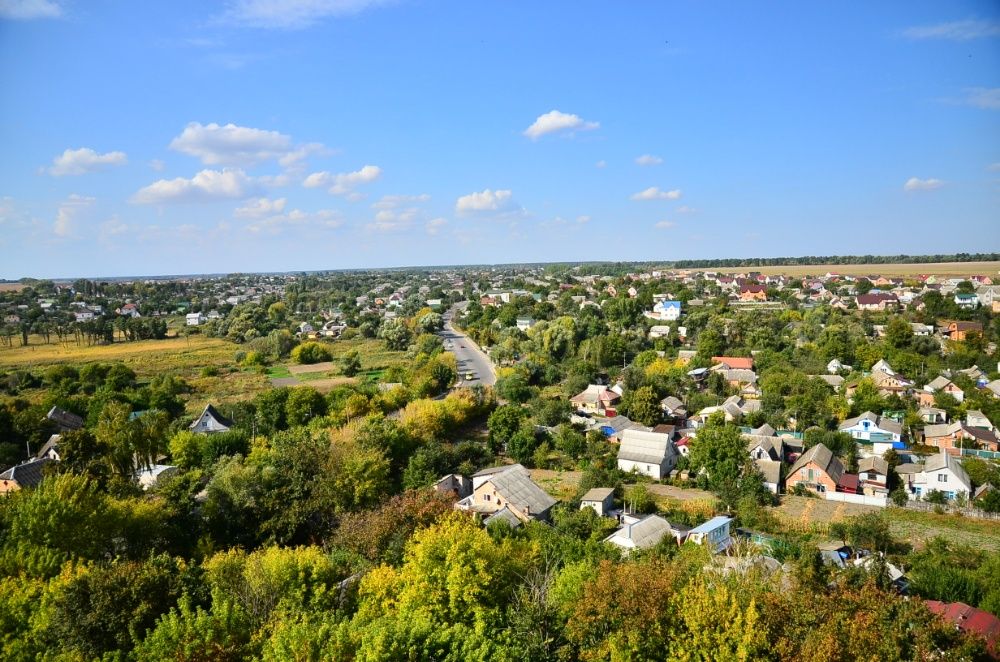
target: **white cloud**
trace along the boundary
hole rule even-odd
[[[60,155],[55,157],[52,166],[48,168],[48,173],[54,176],[79,175],[100,171],[109,167],[125,165],[127,161],[127,155],[120,151],[114,151],[99,155],[95,150],[88,148],[67,149]]]
[[[669,229],[675,227],[676,223],[666,220],[655,223],[655,228],[660,229]]]
[[[394,209],[405,204],[423,203],[429,201],[431,196],[428,194],[420,194],[418,195],[386,195],[376,202],[371,205],[373,209]]]
[[[932,178],[924,179],[920,179],[916,177],[912,177],[907,180],[903,186],[904,190],[909,192],[916,191],[921,191],[932,190],[940,188],[945,183],[941,180]]]
[[[279,158],[279,164],[288,170],[294,172],[300,172],[306,167],[305,159],[314,154],[319,155],[328,155],[334,152],[320,143],[306,143],[298,147]]]
[[[631,197],[632,200],[675,200],[680,199],[682,192],[678,189],[667,191],[663,191],[654,186],[634,194]]]
[[[192,122],[187,125],[180,135],[173,139],[169,146],[173,150],[199,158],[204,165],[250,166],[267,160],[288,158],[297,151],[292,146],[290,137],[279,132],[239,126],[232,124],[221,125],[214,123],[203,125],[197,122]]]
[[[279,198],[274,200],[264,197],[260,197],[247,202],[246,204],[238,208],[234,212],[234,216],[238,218],[259,218],[282,213],[287,203],[287,198]]]
[[[657,156],[649,154],[645,154],[640,156],[635,159],[635,163],[641,166],[649,166],[658,165],[663,163],[663,159]]]
[[[911,39],[940,39],[964,41],[980,38],[984,38],[1000,36],[1000,22],[995,21],[967,19],[958,21],[946,22],[933,25],[911,27],[904,30],[903,35]]]
[[[248,27],[286,29],[299,29],[308,27],[324,19],[352,15],[383,4],[387,4],[392,0],[230,0],[223,16],[225,21]]]
[[[1000,88],[991,88],[976,87],[965,89],[966,95],[962,103],[984,109],[993,110],[1000,109]]]
[[[425,224],[425,229],[428,235],[436,235],[447,225],[448,221],[444,218],[439,217],[432,219]]]
[[[124,234],[130,230],[129,226],[123,222],[117,216],[113,216],[101,224],[101,235],[105,238],[116,236]]]
[[[512,190],[496,190],[486,189],[481,192],[474,192],[457,198],[455,209],[459,215],[464,215],[488,213],[503,213],[515,211],[519,209],[512,199]]]
[[[162,204],[200,202],[207,202],[230,199],[243,199],[252,194],[256,188],[253,181],[241,170],[226,169],[219,171],[206,169],[199,172],[192,179],[176,178],[171,180],[161,179],[139,190],[132,198],[132,202],[140,204]]]
[[[605,168],[607,166],[607,162],[604,160],[600,160],[595,163],[595,167],[601,169]]]
[[[599,127],[599,123],[587,121],[574,114],[567,114],[557,110],[553,110],[538,117],[531,126],[526,129],[522,134],[535,141],[542,136],[553,132],[566,131],[573,132],[577,131],[592,130]]]
[[[57,18],[62,16],[63,10],[61,4],[55,0],[0,0],[0,18],[23,20],[46,18]]]
[[[83,196],[76,194],[71,194],[65,201],[61,203],[58,209],[56,219],[53,226],[53,231],[57,236],[64,237],[72,235],[74,230],[74,221],[81,211],[94,204],[95,198]]]
[[[308,188],[327,187],[330,193],[334,195],[344,195],[352,197],[355,187],[373,182],[381,176],[382,170],[378,166],[366,165],[359,170],[354,172],[335,174],[325,171],[310,174],[304,181],[303,185]]]
[[[257,220],[245,227],[251,234],[264,234],[275,235],[280,234],[290,227],[308,227],[316,229],[334,229],[340,227],[343,222],[339,212],[327,209],[314,212],[306,212],[294,209],[287,213],[271,215]]]
[[[162,172],[165,168],[165,164],[163,160],[157,159],[152,159],[148,164],[151,169],[157,172]]]
[[[576,221],[577,223],[582,225],[583,224],[589,223],[591,219],[591,216],[587,215],[579,215],[581,216],[577,216]]]
[[[681,214],[687,214],[696,213],[698,210],[692,207],[686,205],[682,205],[676,209],[676,213]]]
[[[366,225],[368,230],[384,233],[404,231],[410,228],[419,215],[419,209],[410,207],[402,210],[384,209],[378,211],[375,216],[374,220]]]

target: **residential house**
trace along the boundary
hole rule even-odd
[[[657,515],[649,515],[642,518],[626,516],[623,526],[605,539],[605,542],[617,545],[626,555],[635,549],[648,549],[654,547],[667,536],[679,538],[685,533],[684,528],[680,527],[675,528],[669,521]]]
[[[733,518],[722,516],[717,516],[689,531],[686,540],[696,544],[708,546],[713,553],[718,553],[727,550],[732,544],[732,539],[730,533],[730,528]]]
[[[952,341],[965,341],[969,333],[982,334],[983,327],[981,322],[965,321],[951,321],[947,326],[947,334]]]
[[[981,410],[968,410],[966,413],[966,425],[969,427],[985,428],[991,430],[996,431],[995,427],[987,416]]]
[[[738,296],[740,301],[767,301],[767,289],[765,285],[745,284],[740,287],[739,294]]]
[[[902,448],[902,444],[896,447],[896,443],[902,442],[903,436],[903,426],[889,418],[868,411],[854,418],[850,418],[839,425],[837,429],[850,435],[857,440],[872,443],[879,442],[891,444],[887,448]]]
[[[843,463],[823,444],[817,444],[801,455],[788,472],[786,479],[786,485],[791,488],[801,484],[804,488],[818,493],[835,492],[844,472]]]
[[[589,413],[603,416],[608,414],[620,400],[621,396],[606,386],[602,385],[592,384],[587,387],[584,391],[569,399],[577,410]]]
[[[989,392],[995,398],[1000,398],[1000,378],[987,383],[983,388]]]
[[[929,425],[924,428],[924,444],[955,454],[960,454],[960,449],[964,448],[979,449],[994,451],[1000,450],[1000,441],[992,429],[980,427],[971,427],[960,421],[955,421],[949,424],[943,424]]]
[[[686,407],[680,399],[674,396],[668,396],[660,401],[660,406],[666,417],[672,419],[684,419],[687,415]]]
[[[667,338],[671,331],[671,327],[664,325],[654,325],[650,327],[648,334],[649,339]]]
[[[851,366],[843,364],[839,359],[835,358],[828,362],[827,367],[827,372],[832,375],[836,375],[842,371],[850,371]]]
[[[975,293],[968,293],[956,292],[954,295],[954,302],[959,308],[966,309],[974,309],[979,306],[979,296]]]
[[[918,400],[921,406],[930,407],[934,405],[935,398],[935,394],[939,392],[946,393],[952,396],[960,403],[964,400],[965,395],[963,390],[947,377],[941,375],[926,384],[923,389],[918,395]]]
[[[582,496],[580,509],[591,508],[601,517],[607,517],[614,508],[613,498],[614,492],[614,488],[592,488]]]
[[[622,415],[617,415],[598,422],[596,427],[611,443],[620,443],[622,435],[628,430],[649,431],[653,429],[633,421]]]
[[[883,292],[870,292],[870,293],[856,296],[856,303],[859,310],[880,311],[884,311],[888,309],[895,309],[899,304],[898,298],[895,294]]]
[[[708,407],[701,410],[693,417],[689,421],[692,427],[697,428],[704,424],[713,414],[722,412],[726,422],[735,422],[741,419],[744,415],[761,410],[761,403],[759,400],[745,399],[737,394],[726,399],[721,405]]]
[[[84,423],[83,418],[71,412],[69,412],[57,406],[53,406],[45,417],[57,425],[61,432],[65,432],[79,429],[83,427]]]
[[[948,416],[946,411],[942,409],[928,406],[918,408],[917,414],[921,419],[923,421],[928,424],[935,424],[946,423]]]
[[[719,367],[725,369],[733,369],[752,370],[754,367],[754,359],[751,357],[741,357],[715,356],[711,359],[714,365],[713,367]]]
[[[776,495],[781,491],[782,478],[781,474],[783,466],[781,462],[769,459],[762,458],[754,460],[756,466],[762,477],[763,482],[769,491]]]
[[[871,456],[860,459],[858,463],[858,474],[861,492],[866,495],[875,496],[888,494],[888,481],[889,467],[887,462],[882,457]]]
[[[0,494],[7,493],[27,488],[32,488],[38,485],[45,475],[44,468],[55,461],[48,458],[30,460],[10,468],[0,474]]]
[[[467,478],[459,474],[448,474],[437,481],[433,487],[434,491],[443,494],[451,494],[458,499],[462,499],[472,494],[472,482]]]
[[[655,303],[651,312],[648,311],[643,314],[650,319],[664,321],[676,321],[681,317],[682,305],[680,301],[671,301],[663,300]]]
[[[917,500],[924,498],[932,491],[942,492],[950,500],[963,496],[968,497],[972,491],[970,479],[962,466],[959,458],[943,450],[929,458],[923,466],[921,472],[910,474],[900,474],[907,492],[910,499]]]
[[[77,323],[87,322],[93,320],[95,316],[94,311],[85,309],[75,312],[74,313],[74,318]]]
[[[506,467],[493,467],[487,473],[479,472],[473,476],[474,486],[473,493],[468,497],[458,502],[455,507],[486,515],[495,513],[506,507],[522,522],[533,520],[547,520],[551,509],[557,501],[530,479],[528,471],[522,465],[511,465]]]
[[[61,438],[61,434],[52,434],[49,438],[36,454],[34,459],[41,459],[45,458],[57,461],[61,461],[61,457],[59,453],[59,442]]]
[[[914,336],[927,337],[932,336],[934,332],[933,326],[927,325],[920,323],[910,323],[911,328],[913,332]]]
[[[155,464],[151,466],[143,468],[136,472],[135,478],[139,485],[144,490],[148,490],[157,486],[163,481],[171,477],[177,473],[178,467],[171,465],[167,465]]]
[[[747,442],[748,449],[751,459],[756,460],[782,461],[784,453],[782,438],[773,434],[761,434],[751,433],[742,435],[743,439]]]
[[[875,385],[883,395],[887,396],[895,394],[900,395],[905,395],[913,385],[913,382],[897,372],[883,359],[872,366],[870,375],[872,380]]]
[[[657,480],[666,477],[676,464],[677,455],[669,434],[627,429],[622,434],[617,460],[618,469],[627,472],[634,470]]]
[[[228,431],[234,424],[232,421],[225,417],[212,405],[208,404],[200,415],[190,424],[189,429],[195,432],[209,434]]]
[[[984,640],[990,656],[996,659],[1000,658],[1000,618],[986,611],[973,607],[961,602],[946,603],[934,600],[925,600],[924,603],[928,610],[954,625],[960,631],[971,634]]]
[[[207,317],[199,312],[194,313],[189,313],[185,316],[186,322],[186,326],[198,326],[205,323],[207,321]]]
[[[516,326],[520,331],[525,332],[534,326],[535,322],[532,317],[518,317],[516,320]]]

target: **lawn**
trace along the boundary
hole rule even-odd
[[[930,540],[940,535],[955,543],[966,544],[978,549],[993,551],[1000,551],[1000,521],[979,519],[949,514],[942,514],[898,508],[889,508],[887,512],[893,535],[897,538],[911,544],[915,549],[920,549]]]

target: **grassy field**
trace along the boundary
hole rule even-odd
[[[717,268],[708,270],[726,273],[743,273],[753,271],[768,275],[786,275],[794,277],[805,276],[819,276],[828,273],[857,276],[873,274],[901,277],[914,276],[922,274],[959,277],[981,274],[995,276],[1000,272],[1000,262],[953,262],[947,263],[881,264],[837,265],[793,265],[731,268]]]
[[[942,536],[956,543],[970,545],[978,549],[993,551],[1000,551],[1000,523],[996,520],[984,520],[948,514],[939,514],[898,508],[893,508],[887,511],[892,532],[895,537],[911,544],[915,549],[920,549],[930,540],[938,536]]]
[[[118,343],[91,346],[81,345],[72,342],[59,344],[41,344],[40,339],[31,339],[38,343],[24,347],[0,348],[0,368],[26,369],[37,373],[52,365],[63,364],[81,365],[100,362],[122,362],[132,369],[141,381],[146,381],[157,375],[170,374],[184,378],[195,389],[188,403],[188,411],[195,412],[209,402],[220,404],[243,400],[268,387],[267,377],[254,371],[237,369],[233,359],[238,347],[226,341],[197,335],[188,337]],[[207,367],[214,368],[219,372],[214,376],[203,376],[202,369]]]

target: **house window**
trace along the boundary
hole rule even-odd
[[[920,487],[916,487],[915,490],[915,495],[919,497],[922,493],[922,488]]]
[[[807,471],[807,480],[812,481],[814,480],[814,470],[810,467]]]
[[[944,474],[938,474],[937,476],[938,482],[947,482],[948,477]]]
[[[817,484],[816,487],[816,491],[820,493],[825,493],[826,489],[826,487],[825,486],[821,484]]]
[[[869,480],[876,480],[878,477],[877,473],[873,471],[869,471],[871,472],[868,472],[867,477]]]
[[[492,495],[486,494],[484,495],[483,496],[484,500],[488,502],[491,501],[491,496]]]

